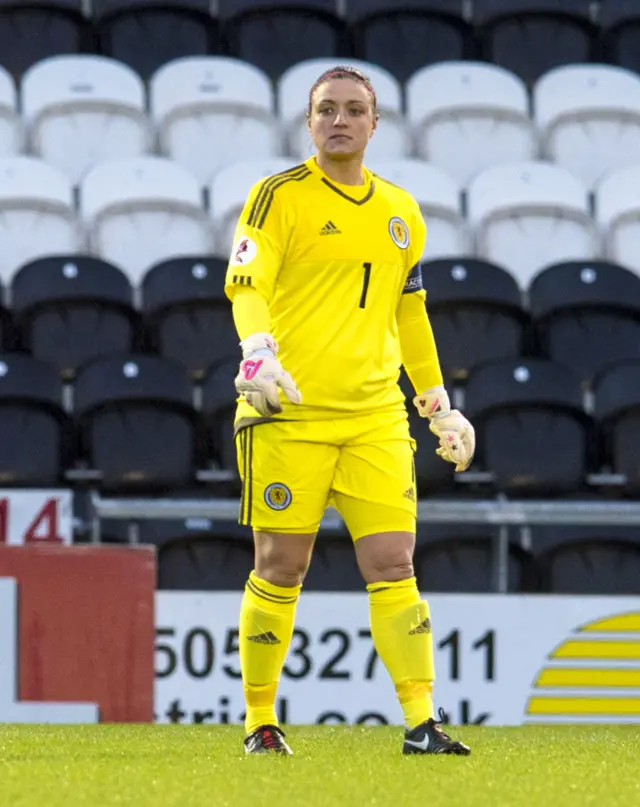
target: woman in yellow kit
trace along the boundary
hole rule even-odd
[[[274,713],[277,686],[293,632],[295,610],[321,518],[328,504],[340,512],[354,541],[357,561],[369,593],[372,641],[394,683],[405,718],[404,753],[469,754],[469,747],[445,734],[434,717],[432,694],[434,667],[429,605],[420,598],[411,564],[415,544],[416,504],[413,453],[403,396],[396,381],[403,364],[416,391],[414,403],[441,441],[437,453],[463,471],[473,458],[475,439],[472,426],[449,402],[426,309],[419,262],[424,248],[426,230],[418,205],[409,193],[372,174],[363,165],[363,154],[378,121],[375,92],[367,77],[354,68],[339,66],[323,74],[310,90],[307,117],[317,155],[292,169],[267,178],[253,186],[239,221],[225,283],[244,355],[235,384],[240,398],[236,419],[236,439],[242,480],[241,521],[254,529],[255,566],[246,585],[240,617],[240,657],[246,704],[245,752],[292,754]]]

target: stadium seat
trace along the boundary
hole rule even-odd
[[[156,265],[145,276],[142,283],[142,307],[148,329],[152,335],[154,346],[162,356],[177,361],[186,366],[194,378],[201,378],[210,367],[231,358],[240,361],[239,339],[234,326],[231,307],[224,293],[226,262],[216,258],[201,256],[197,258],[175,259]]]
[[[343,591],[347,592],[352,591],[362,592],[366,587],[357,563],[353,542],[347,534],[333,537],[325,535],[317,539],[309,569],[303,584],[305,592],[309,591],[330,592]]]
[[[550,164],[531,162],[496,166],[487,169],[474,178],[467,191],[468,215],[476,235],[476,255],[509,268],[524,289],[533,275],[546,266],[565,260],[592,259],[598,255],[600,246],[598,233],[589,213],[588,195],[583,184],[565,169]]]
[[[526,0],[473,0],[473,17],[478,31],[483,59],[503,67],[517,74],[530,86],[542,75],[556,66],[594,61],[600,56],[595,26],[591,21],[591,1],[585,0]]]
[[[337,6],[335,0],[218,0],[218,12],[224,27],[228,51],[233,56],[255,65],[275,80],[291,66],[306,59],[323,57],[332,58],[335,62],[345,52],[344,23],[337,15]]]
[[[418,543],[414,561],[414,568],[420,590],[432,593],[475,593],[484,594],[496,591],[497,577],[493,537],[485,535],[468,535],[463,537],[447,537]],[[532,559],[516,546],[509,546],[507,580],[507,592],[512,593],[520,593],[532,590],[535,576],[532,572]],[[430,533],[436,536],[440,530],[434,525],[428,525]]]
[[[468,235],[461,211],[460,188],[454,179],[440,169],[418,160],[400,160],[398,161],[375,161],[367,162],[367,166],[380,177],[407,190],[415,197],[428,224],[429,231],[423,258],[427,260],[468,253],[469,243]]]
[[[600,422],[603,434],[605,455],[607,464],[615,474],[621,474],[625,476],[624,491],[637,498],[640,493],[640,360],[621,362],[609,368],[598,377],[594,385],[594,417]]]
[[[213,180],[209,190],[210,206],[216,238],[216,253],[227,258],[231,249],[237,223],[249,193],[254,184],[266,177],[290,169],[296,165],[295,158],[272,158],[263,160],[250,160],[232,165],[220,171]]]
[[[11,290],[12,305],[22,336],[22,344],[35,358],[53,365],[64,379],[71,379],[82,365],[95,358],[112,353],[130,353],[136,349],[139,329],[137,316],[133,309],[133,293],[129,281],[119,269],[94,257],[84,256],[59,256],[38,259],[21,268],[14,277]]]
[[[573,65],[554,69],[540,78],[532,91],[536,123],[543,137],[543,153],[546,158],[566,168],[590,188],[612,171],[640,162],[640,77],[626,70],[606,65]]]
[[[636,73],[640,73],[640,8],[634,0],[600,0],[599,9],[599,15],[600,35],[604,43],[606,60]]]
[[[55,168],[38,159],[20,156],[0,158],[0,280],[7,285],[16,270],[30,260],[49,254],[66,254],[76,252],[80,246],[81,238],[74,210],[72,190],[69,180]]]
[[[150,83],[150,109],[159,132],[160,146],[162,152],[186,168],[205,186],[221,168],[245,159],[269,158],[280,153],[280,133],[274,113],[274,94],[270,79],[257,68],[235,59],[219,56],[180,59],[161,67],[152,77]]]
[[[72,459],[72,443],[69,421],[62,408],[62,385],[55,369],[26,355],[14,353],[0,354],[0,440],[2,444],[0,455],[0,482],[3,487],[50,487],[62,484],[64,470],[70,466]]]
[[[480,468],[493,472],[495,489],[510,495],[563,495],[580,490],[593,463],[594,441],[593,424],[584,411],[580,383],[569,368],[543,359],[522,358],[497,361],[475,368],[469,376],[465,399],[465,414],[475,426],[477,438],[477,458]]]
[[[185,537],[165,544],[159,551],[158,560],[158,589],[163,590],[192,591],[242,591],[254,564],[252,541],[249,534],[244,539],[237,536],[226,538],[219,536],[209,536]]]
[[[604,178],[597,187],[595,194],[595,202],[596,216],[604,237],[604,256],[614,262],[626,266],[640,275],[640,197],[638,193],[640,178],[640,164],[616,171]]]
[[[446,62],[423,68],[412,75],[406,85],[407,113],[416,146],[417,154],[447,172],[464,187],[480,171],[496,164],[532,160],[537,156],[537,135],[529,115],[529,100],[526,86],[518,77],[499,67],[476,62]]]
[[[237,472],[237,455],[234,436],[234,419],[237,397],[234,384],[234,379],[238,372],[238,361],[234,359],[214,366],[203,380],[201,390],[201,410],[207,438],[208,454],[221,469]]]
[[[600,538],[562,545],[541,555],[539,559],[542,590],[551,594],[602,595],[616,596],[623,595],[640,596],[640,544],[612,539],[604,532]]]
[[[22,148],[22,128],[17,106],[17,96],[16,87],[12,77],[4,68],[0,67],[0,158],[14,155]]]
[[[209,0],[92,0],[95,29],[100,52],[127,64],[146,80],[162,65],[175,59],[187,56],[203,56],[220,52],[221,45],[219,27],[210,13],[211,4]]]
[[[335,60],[323,59],[311,59],[289,68],[279,80],[277,89],[279,114],[287,136],[289,153],[303,161],[313,154],[313,146],[306,120],[305,112],[308,106],[310,89],[322,73],[336,65]],[[377,105],[381,116],[375,133],[367,147],[367,159],[399,159],[408,155],[410,147],[408,133],[402,111],[402,92],[399,82],[389,73],[376,65],[351,59],[347,63],[359,69],[369,77],[376,91]]]
[[[375,63],[393,73],[399,81],[404,82],[417,70],[428,64],[472,57],[474,48],[471,26],[463,18],[464,3],[460,0],[404,0],[400,3],[395,0],[346,0],[347,18],[351,28],[356,57]]]
[[[422,266],[423,283],[427,291],[427,307],[438,347],[440,362],[445,377],[449,382],[465,380],[472,368],[487,361],[520,356],[524,350],[528,319],[522,307],[521,292],[514,278],[502,268],[480,260],[462,257],[425,262]]]
[[[617,265],[599,261],[588,263],[578,261],[555,265],[546,269],[534,278],[528,291],[529,305],[542,351],[548,358],[572,368],[585,386],[589,386],[595,377],[609,365],[624,359],[640,359],[640,278],[631,271]]]
[[[39,60],[58,55],[80,53],[91,49],[92,41],[90,25],[83,14],[84,2],[80,0],[2,0],[0,4],[0,45],[1,63],[16,79]]]
[[[104,492],[131,492],[143,490],[168,492],[188,486],[192,481],[200,450],[191,386],[186,370],[176,363],[154,356],[132,354],[99,358],[86,365],[78,372],[75,383],[74,408],[79,430],[82,456],[90,468],[101,472],[100,487]]]
[[[145,113],[145,90],[142,80],[126,65],[104,57],[86,55],[54,57],[39,62],[27,71],[21,83],[22,109],[28,129],[30,149],[47,162],[63,171],[76,186],[86,171],[95,165],[112,159],[134,157],[142,154],[151,148],[151,129]]]
[[[185,169],[169,160],[153,157],[141,157],[128,160],[120,160],[96,166],[84,177],[81,187],[81,213],[88,230],[91,248],[97,255],[125,270],[134,286],[139,283],[143,274],[154,264],[170,258],[205,254],[213,251],[214,243],[210,224],[202,204],[202,192],[197,180]]]

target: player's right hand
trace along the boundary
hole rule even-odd
[[[243,357],[238,374],[235,380],[235,386],[238,393],[244,395],[246,401],[262,416],[268,417],[283,411],[279,393],[280,388],[291,403],[300,404],[302,400],[301,394],[291,376],[284,369],[276,357],[278,346],[275,340],[268,334],[256,333],[241,342]]]

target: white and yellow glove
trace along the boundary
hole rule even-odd
[[[292,378],[282,367],[276,356],[278,349],[277,342],[267,333],[256,333],[241,342],[243,357],[238,374],[235,379],[235,386],[238,393],[244,395],[247,402],[263,416],[268,417],[283,411],[279,396],[280,388],[291,403],[301,404],[302,396]]]
[[[448,462],[454,463],[456,472],[462,472],[468,468],[473,458],[475,449],[475,431],[470,422],[457,410],[451,410],[449,397],[444,387],[440,386],[428,390],[420,395],[416,396],[413,401],[421,417],[429,418],[429,429],[440,439],[440,447],[435,451],[438,455]]]

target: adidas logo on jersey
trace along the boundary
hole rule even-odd
[[[320,236],[335,234],[341,234],[341,232],[332,221],[328,221],[320,231],[319,234]]]
[[[276,637],[274,633],[270,631],[267,632],[247,637],[248,641],[251,641],[260,644],[271,645],[280,644],[280,640]]]

